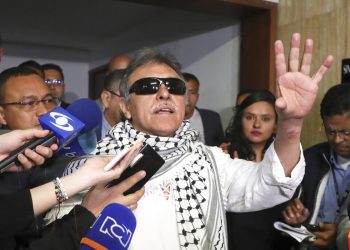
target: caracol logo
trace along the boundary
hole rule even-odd
[[[132,237],[132,233],[125,225],[121,224],[121,225],[117,223],[117,221],[113,218],[109,216],[107,216],[104,220],[101,226],[99,231],[104,234],[106,234],[111,238],[115,238],[119,240],[120,244],[124,247],[125,247],[129,244]]]
[[[74,129],[74,128],[70,123],[69,125],[69,120],[73,121],[71,118],[63,114],[56,112],[51,112],[50,115],[54,120],[54,122],[50,121],[51,124],[60,129],[66,131],[73,131]]]

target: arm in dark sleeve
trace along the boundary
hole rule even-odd
[[[211,110],[203,109],[198,109],[199,112],[202,119],[205,140],[205,144],[209,146],[219,146],[224,140],[224,134],[220,116],[218,113]]]
[[[223,127],[221,121],[220,115],[217,113],[213,111],[209,111],[211,112],[208,112],[208,121],[205,123],[208,123],[204,126],[207,126],[209,131],[208,133],[210,133],[212,138],[210,138],[210,140],[206,144],[210,146],[219,146],[223,141],[224,143],[224,136]]]
[[[31,230],[36,224],[36,220],[34,214],[31,196],[29,190],[23,190],[15,193],[7,194],[0,194],[0,212],[2,219],[0,224],[1,238],[5,238],[10,237],[18,233]]]
[[[85,208],[78,205],[73,208],[70,213],[66,215],[60,219],[53,222],[43,229],[42,238],[31,241],[29,245],[29,249],[34,250],[48,249],[53,250],[57,249],[58,250],[65,249],[63,250],[75,249],[79,249],[80,245],[80,241],[82,237],[86,235],[90,227],[96,219],[94,215]]]
[[[222,143],[224,142],[224,133],[223,128],[220,117],[218,114],[217,119],[217,132],[216,143],[215,141],[216,146],[218,146]]]

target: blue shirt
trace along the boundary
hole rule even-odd
[[[102,115],[102,119],[101,134],[101,139],[103,139],[112,127],[110,125],[107,120],[106,120],[104,115]]]
[[[323,197],[321,203],[320,208],[317,219],[317,223],[324,222],[334,223],[338,223],[338,219],[337,211],[339,208],[339,204],[343,198],[344,195],[350,184],[350,161],[347,165],[346,169],[342,168],[336,159],[336,155],[332,152],[330,160],[331,165],[334,169],[337,184],[334,181],[332,170],[329,171],[329,175],[327,183]],[[339,202],[337,199],[337,194],[336,185],[338,185],[339,191],[339,197],[338,195]]]

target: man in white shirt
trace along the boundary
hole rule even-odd
[[[219,148],[206,146],[198,140],[198,132],[192,128],[186,119],[184,122],[186,85],[182,76],[179,64],[174,57],[154,49],[142,49],[130,63],[121,81],[120,92],[124,99],[120,106],[127,120],[117,124],[103,140],[99,142],[93,153],[101,155],[118,154],[122,149],[136,141],[141,140],[153,147],[166,162],[145,185],[145,193],[138,203],[135,213],[137,220],[137,227],[129,249],[150,249],[154,250],[173,249],[227,249],[225,210],[239,212],[255,211],[274,206],[290,199],[303,177],[305,164],[300,145],[300,138],[303,120],[310,110],[317,96],[318,84],[333,61],[333,56],[328,56],[314,76],[309,75],[313,43],[311,39],[306,41],[302,65],[299,65],[300,34],[293,34],[291,49],[288,73],[282,41],[275,42],[278,97],[276,104],[279,119],[275,141],[266,152],[262,162],[256,163],[238,159],[232,159]],[[70,171],[79,166],[73,163]]]

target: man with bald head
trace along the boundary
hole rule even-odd
[[[110,59],[108,67],[108,74],[115,70],[117,70],[126,69],[130,61],[130,59],[128,55],[124,54],[120,54],[115,56]]]
[[[108,65],[108,70],[106,74],[108,78],[108,75],[117,70],[122,70],[126,69],[130,61],[130,59],[128,55],[124,54],[119,54],[121,55],[116,55],[111,58]],[[104,111],[105,107],[105,105],[100,96],[100,98],[96,99],[96,102],[102,111]],[[102,96],[103,94],[103,90],[101,94]]]

